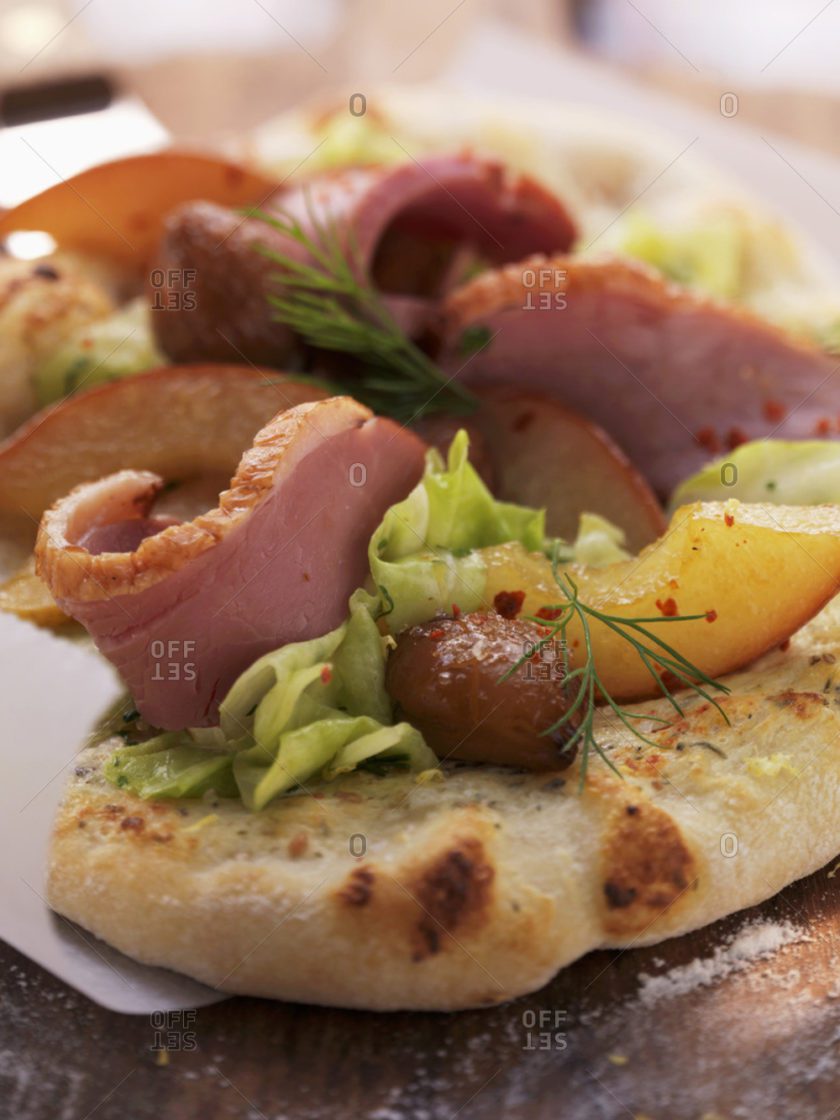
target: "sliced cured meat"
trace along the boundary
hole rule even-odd
[[[642,266],[614,260],[587,261],[566,257],[537,257],[487,273],[462,287],[447,300],[442,313],[441,363],[452,372],[463,367],[465,339],[479,344],[463,373],[473,386],[499,384],[548,392],[605,429],[663,496],[711,456],[744,441],[773,434],[783,438],[803,438],[830,432],[840,409],[840,361],[751,315],[675,287]]]
[[[344,396],[297,406],[280,414],[258,433],[253,446],[243,457],[229,489],[220,495],[218,508],[189,521],[163,527],[152,511],[163,481],[152,472],[127,470],[78,487],[43,515],[36,548],[37,569],[62,609],[86,627],[101,651],[120,671],[142,716],[153,725],[168,729],[214,724],[218,705],[237,676],[261,654],[285,644],[319,636],[338,625],[346,615],[349,595],[367,578],[367,543],[387,508],[406,495],[422,474],[425,446],[418,437]]]
[[[329,174],[278,194],[265,204],[265,211],[290,215],[310,235],[326,226],[349,248],[352,244],[361,263],[370,270],[398,320],[414,334],[422,331],[437,298],[465,275],[476,259],[496,264],[519,259],[532,253],[568,250],[577,230],[564,205],[531,178],[510,174],[502,164],[466,155],[429,157],[388,168],[355,169]],[[247,360],[272,364],[287,360],[295,347],[294,337],[273,319],[267,293],[278,288],[276,265],[257,250],[260,245],[306,261],[306,250],[267,223],[203,201],[181,206],[168,219],[154,275],[165,280],[165,290],[156,292],[154,321],[158,340],[168,355],[179,360]]]

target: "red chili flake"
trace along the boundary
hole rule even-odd
[[[445,631],[441,628],[435,628],[429,632],[430,639],[434,640],[438,640],[444,637]]]
[[[732,427],[727,434],[727,443],[730,450],[734,450],[739,446],[747,442],[749,437],[740,427]]]
[[[826,418],[820,418],[815,425],[814,434],[817,436],[826,436],[830,434],[831,430],[831,422]]]
[[[678,613],[678,607],[676,601],[672,598],[669,597],[663,601],[658,599],[656,601],[656,606],[665,617],[675,617]]]
[[[720,441],[714,430],[710,427],[703,427],[695,433],[695,438],[698,443],[711,453],[717,453],[720,449]]]
[[[735,520],[733,515],[729,513],[724,513],[724,520],[727,527],[732,527],[734,524],[734,520]]]
[[[537,633],[542,637],[546,637],[551,635],[553,631],[550,627],[537,626]]]
[[[511,620],[516,618],[521,611],[525,598],[525,592],[521,590],[516,591],[502,591],[496,594],[494,598],[494,607],[497,613],[506,619]]]
[[[660,674],[660,678],[664,686],[670,690],[674,690],[680,688],[683,682],[673,673],[669,670],[663,670]]]
[[[790,640],[789,638],[781,642],[778,648],[781,652],[786,652],[790,646]]]
[[[329,684],[332,679],[332,671],[329,665],[323,666],[320,674],[320,678],[323,684],[325,685]]]
[[[679,590],[679,585],[678,580],[673,578],[669,580],[669,587],[674,590]]]
[[[717,620],[718,615],[716,610],[712,609],[706,612],[706,621],[711,623]]]
[[[462,613],[461,609],[457,603],[452,603],[451,610],[452,608],[452,615],[454,619],[459,619]]]
[[[536,611],[536,617],[549,621],[553,621],[560,617],[564,613],[564,608],[561,607],[553,608],[545,606]]]
[[[786,416],[787,412],[785,406],[778,401],[772,398],[765,401],[763,407],[764,417],[770,422],[779,422]]]

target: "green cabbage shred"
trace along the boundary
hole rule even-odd
[[[840,502],[840,442],[817,440],[793,441],[766,439],[745,443],[727,455],[712,461],[698,473],[681,483],[675,491],[671,501],[672,509],[691,502],[723,500],[733,498],[743,502],[757,502],[791,505],[811,505]]]

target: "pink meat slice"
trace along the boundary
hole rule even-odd
[[[190,521],[173,524],[153,518],[151,510],[164,482],[151,472],[126,470],[78,487],[43,516],[36,547],[37,568],[64,611],[82,623],[124,679],[142,716],[154,726],[169,729],[215,724],[219,703],[240,673],[262,654],[288,643],[317,637],[336,627],[346,616],[349,596],[368,576],[367,544],[387,508],[406,495],[422,474],[425,446],[418,437],[344,396],[297,406],[276,416],[257,436],[217,508]]]
[[[318,230],[328,226],[346,250],[352,244],[361,264],[372,272],[397,320],[413,336],[424,329],[437,300],[476,256],[495,264],[516,260],[533,253],[569,250],[578,231],[563,203],[530,177],[511,173],[500,162],[463,154],[426,158],[394,166],[353,169],[323,175],[274,195],[263,207],[268,214],[281,212],[295,219],[306,233],[318,240]],[[307,251],[268,224],[204,201],[182,205],[169,217],[153,274],[156,287],[152,293],[153,321],[162,348],[174,359],[248,360],[278,366],[297,349],[293,334],[274,320],[267,293],[278,290],[277,265],[258,252],[258,245],[311,264]]]
[[[700,468],[713,454],[724,453],[745,440],[764,437],[811,438],[834,430],[840,407],[840,360],[746,312],[711,301],[670,284],[643,266],[616,260],[585,261],[567,257],[537,257],[484,274],[455,292],[442,307],[440,361],[451,372],[464,367],[465,340],[484,342],[465,365],[464,378],[476,385],[499,383],[548,392],[608,431],[660,494],[667,496],[678,482]]]

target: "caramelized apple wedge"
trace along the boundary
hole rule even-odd
[[[106,384],[36,414],[0,447],[0,512],[26,514],[35,519],[49,506],[80,482],[93,480],[123,468],[149,469],[169,481],[181,482],[210,475],[226,484],[256,432],[278,412],[300,403],[324,398],[327,394],[319,388],[274,371],[223,365],[184,366],[161,368]]]
[[[664,536],[631,559],[596,570],[573,565],[565,569],[577,585],[581,601],[609,615],[629,619],[664,619],[645,626],[710,678],[716,678],[740,668],[788,639],[840,590],[840,506],[793,507],[729,503],[698,503],[677,509]],[[532,615],[563,600],[546,557],[527,552],[519,545],[508,544],[484,551],[489,573],[485,595],[490,603],[500,591],[525,591],[521,615]],[[632,645],[599,621],[590,622],[594,658],[605,687],[616,700],[642,700],[661,692]],[[576,619],[568,628],[572,669],[582,656],[583,635]],[[663,621],[675,616],[701,615],[696,621]]]
[[[662,508],[651,488],[614,442],[599,428],[549,395],[513,389],[483,390],[478,409],[467,417],[439,415],[424,418],[414,426],[417,433],[445,454],[459,427],[467,428],[470,438],[470,461],[497,498],[546,511],[547,532],[571,541],[578,531],[580,515],[587,512],[601,515],[625,531],[627,549],[635,553],[662,534],[667,523]]]
[[[56,628],[71,624],[73,620],[62,611],[55,602],[46,585],[35,572],[34,558],[31,559],[16,573],[0,585],[0,611],[13,614],[24,620],[45,628]]]
[[[150,259],[161,234],[163,218],[180,203],[200,199],[231,207],[260,203],[274,190],[274,184],[255,171],[216,156],[171,150],[124,158],[95,166],[59,183],[0,215],[0,241],[14,232],[38,230],[50,234],[60,247],[101,256],[115,263],[142,268]]]
[[[661,535],[667,523],[661,507],[649,485],[604,431],[547,395],[510,390],[502,390],[482,394],[482,405],[474,420],[492,454],[496,495],[501,499],[536,508],[545,508],[548,533],[573,540],[581,513],[596,512],[624,530],[628,550],[635,553]]]

